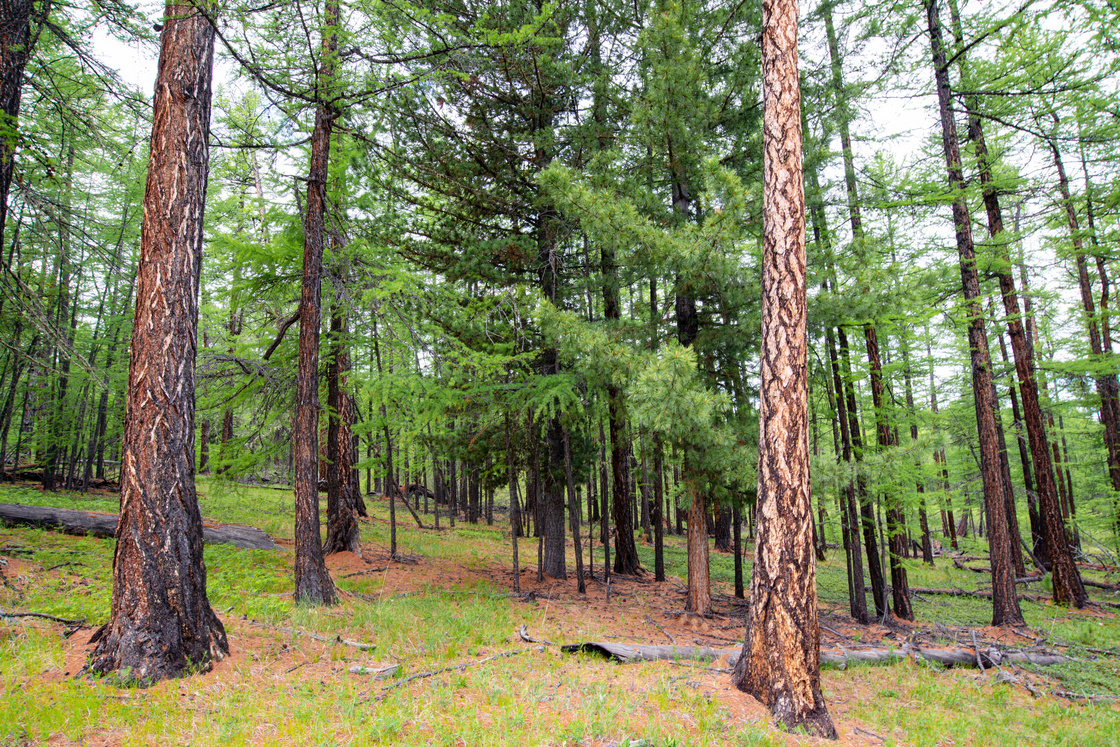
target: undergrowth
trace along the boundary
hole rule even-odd
[[[0,596],[0,744],[194,744],[198,745],[351,744],[669,746],[799,744],[799,739],[777,731],[763,714],[744,717],[731,711],[725,671],[653,663],[620,666],[584,656],[561,655],[554,646],[525,644],[514,631],[523,623],[537,637],[563,643],[573,632],[564,615],[581,601],[517,598],[493,570],[508,567],[508,526],[463,525],[418,531],[408,512],[398,511],[398,542],[406,565],[336,577],[343,601],[334,608],[316,608],[293,604],[290,552],[248,551],[221,545],[205,546],[209,597],[229,633],[235,656],[211,673],[131,691],[76,675],[82,663],[65,636],[74,626],[41,619],[2,617],[3,612],[35,611],[97,627],[109,618],[114,541],[22,528],[0,528],[0,556],[12,558]],[[856,667],[822,672],[822,686],[843,735],[875,734],[874,743],[916,745],[1115,744],[1120,734],[1120,711],[1106,696],[1120,694],[1120,625],[1112,614],[1061,609],[1047,603],[1021,603],[1035,642],[1077,659],[1061,666],[1011,671],[1037,691],[973,670],[944,670],[907,661],[887,667]],[[282,541],[292,536],[291,494],[276,489],[236,488],[202,479],[199,492],[206,519],[254,524]],[[917,595],[914,614],[932,637],[987,626],[991,603],[979,598]],[[933,568],[908,559],[911,586],[979,589],[985,579],[938,557]],[[821,606],[839,619],[847,613],[843,552],[833,549],[817,569]],[[45,494],[26,486],[1,486],[0,501],[115,511],[115,498]],[[410,558],[468,571],[449,582],[436,581],[405,593],[396,592],[390,573],[402,573]],[[383,505],[373,505],[375,520],[361,525],[363,543],[371,557],[387,557],[388,532]],[[686,577],[683,537],[666,536],[666,569],[678,587]],[[729,597],[734,574],[731,554],[710,553],[715,592]],[[626,637],[603,623],[583,621],[580,635]],[[385,681],[348,671],[354,666],[382,669],[396,665],[396,671]],[[535,569],[535,542],[522,540],[522,568]],[[658,593],[651,582],[630,592],[637,601]],[[639,540],[640,561],[652,572],[652,549]],[[1056,690],[1095,697],[1090,701],[1053,697]],[[376,646],[368,650],[333,641],[336,637]],[[732,624],[724,636],[741,639],[743,628]],[[749,585],[751,555],[747,547],[744,574]]]

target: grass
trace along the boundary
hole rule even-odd
[[[774,729],[762,708],[730,690],[725,672],[655,663],[622,666],[521,643],[513,632],[524,623],[535,637],[557,641],[615,638],[640,639],[641,603],[661,593],[653,583],[635,586],[611,613],[598,618],[585,601],[562,598],[525,603],[488,572],[508,563],[508,539],[499,528],[459,524],[454,530],[418,531],[407,512],[398,514],[400,551],[441,572],[402,591],[397,582],[414,571],[408,565],[334,580],[345,593],[337,608],[313,608],[292,603],[291,554],[206,545],[208,595],[227,627],[235,655],[210,674],[161,683],[144,690],[121,690],[103,681],[74,677],[84,651],[62,636],[65,626],[32,618],[0,618],[0,745],[101,743],[125,745],[402,744],[461,745],[620,745],[651,747],[682,745],[787,745],[801,741]],[[852,737],[860,728],[893,745],[1116,744],[1120,736],[1120,709],[1106,701],[1078,705],[1049,695],[1033,698],[1024,688],[975,671],[943,670],[906,661],[890,667],[856,667],[822,672],[822,686],[842,733]],[[12,584],[0,589],[0,611],[34,611],[101,625],[109,616],[113,541],[0,526],[0,555],[14,558],[5,572]],[[1074,611],[1023,601],[1024,614],[1036,636],[1078,658],[1075,663],[1015,674],[1045,689],[1120,696],[1120,659],[1088,651],[1120,647],[1120,626],[1113,615]],[[204,517],[257,525],[281,540],[292,537],[291,494],[271,489],[232,489],[204,480],[199,483]],[[989,622],[991,605],[984,600],[931,596],[914,600],[916,617],[925,625],[978,629]],[[0,501],[115,511],[115,501],[2,485]],[[983,578],[939,560],[934,569],[909,561],[911,585],[977,588]],[[847,610],[843,553],[834,551],[818,570],[820,602]],[[384,554],[389,538],[382,505],[376,507],[379,520],[362,526],[363,543],[372,555]],[[668,575],[684,579],[686,558],[681,537],[665,538]],[[711,552],[712,577],[723,594],[734,578],[731,555]],[[400,664],[396,678],[384,682],[347,672],[351,665],[379,666]],[[292,630],[377,644],[374,652],[313,640]],[[535,545],[522,545],[522,567],[535,568]],[[652,549],[639,542],[642,564],[652,569]],[[718,634],[739,638],[742,627]],[[407,683],[405,678],[446,669]]]

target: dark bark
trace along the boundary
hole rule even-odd
[[[762,314],[759,462],[756,516],[758,521],[748,620],[743,654],[734,668],[733,683],[765,704],[782,727],[820,737],[837,738],[820,689],[820,642],[815,585],[815,559],[812,545],[807,400],[806,279],[799,81],[797,70],[797,4],[763,0],[762,60],[764,115]]]
[[[889,561],[894,614],[902,619],[913,620],[913,611],[909,596],[907,573],[902,563],[902,559],[906,553],[906,539],[899,498],[896,493],[887,493],[882,497],[886,505],[886,528],[888,537]],[[886,417],[885,389],[883,381],[880,352],[875,329],[872,325],[866,325],[864,331],[870,368],[873,405],[875,410],[877,442],[880,448],[885,450],[896,446],[894,432]]]
[[[846,568],[849,584],[850,613],[857,622],[867,624],[869,620],[865,594],[863,590],[864,578],[856,501],[856,486],[852,480],[848,480],[840,492],[842,537],[846,556]],[[853,461],[853,451],[850,437],[848,413],[835,338],[832,328],[827,326],[825,332],[830,369],[828,390],[830,402],[836,415],[833,425],[835,435],[839,437],[841,448],[837,449],[837,457],[850,465]],[[811,169],[808,175],[813,197],[810,209],[815,243],[819,246],[827,246],[827,234],[826,221],[816,169]],[[824,291],[830,290],[827,281],[824,285]]]
[[[962,190],[964,186],[956,127],[952,114],[950,86],[937,0],[925,0],[942,130],[942,140],[950,190],[956,195],[953,202],[953,216],[962,282],[968,320],[968,338],[985,499],[989,521],[989,542],[993,589],[993,626],[1020,625],[1024,623],[1015,590],[1007,519],[1005,509],[1005,489],[1001,471],[989,350],[980,299],[979,281],[967,204]]]
[[[654,435],[654,461],[653,465],[654,481],[654,501],[651,518],[654,529],[654,567],[655,581],[661,582],[666,581],[664,557],[664,519],[663,515],[664,497],[663,466],[663,449],[659,433]]]
[[[323,550],[325,554],[349,551],[361,556],[360,528],[356,518],[359,489],[353,468],[352,424],[354,411],[353,401],[347,390],[350,365],[347,336],[346,311],[334,303],[331,316],[329,338],[328,386],[327,479],[328,498],[327,509],[327,532]]]
[[[321,101],[316,108],[315,124],[311,138],[311,160],[307,183],[307,205],[304,223],[303,269],[299,309],[300,319],[299,349],[295,412],[293,419],[293,455],[295,478],[295,599],[300,602],[329,605],[336,602],[334,586],[324,563],[319,512],[318,474],[320,406],[318,380],[322,262],[327,208],[326,187],[331,136],[336,112]],[[325,5],[319,76],[320,88],[325,88],[333,77],[337,45],[338,4],[333,0]]]
[[[863,476],[859,475],[856,480],[856,487],[864,545],[866,552],[868,574],[872,589],[877,618],[884,618],[889,608],[886,585],[877,536],[877,525],[873,506]],[[854,460],[858,463],[863,460],[863,439],[858,418],[855,391],[850,362],[848,341],[843,327],[837,327],[840,357],[844,375],[841,382],[844,387],[848,420],[848,427]]]
[[[910,420],[910,429],[911,443],[916,444],[918,437],[918,429],[909,352],[909,343],[905,335],[901,339],[901,350],[904,366],[904,381],[907,412]],[[929,565],[933,566],[932,542],[930,534],[925,495],[925,483],[920,475],[915,485],[919,498],[919,520],[921,532],[922,561]],[[914,465],[920,469],[921,464],[919,459]]]
[[[631,496],[625,467],[628,440],[622,390],[617,386],[609,385],[607,389],[612,483],[612,516],[615,527],[614,573],[634,576],[641,571],[634,538],[634,528],[630,510]],[[621,312],[617,269],[613,248],[608,240],[601,243],[601,266],[603,277],[604,316],[608,324],[617,325]]]
[[[207,600],[201,514],[195,489],[194,454],[194,378],[208,154],[214,31],[195,7],[170,4],[166,7],[156,85],[148,173],[145,192],[122,462],[121,506],[113,564],[113,592],[109,622],[92,637],[96,644],[85,670],[143,684],[208,669],[229,650],[224,628]]]
[[[520,593],[520,575],[518,537],[520,533],[520,517],[517,496],[517,481],[511,437],[511,427],[508,413],[505,413],[505,438],[511,529],[511,543],[513,570],[513,589],[514,593]],[[438,498],[436,502],[437,524],[438,529]]]
[[[707,521],[707,509],[703,495],[699,491],[692,483],[686,483],[691,497],[687,528],[687,553],[688,583],[685,609],[698,614],[707,614],[711,612],[711,597],[709,567],[709,551]]]
[[[742,558],[741,527],[742,519],[739,505],[735,504],[732,509],[734,566],[734,594],[736,598],[742,599],[745,597]]]
[[[569,513],[574,546],[578,593],[582,594],[586,593],[579,527],[580,502],[577,494],[573,477],[570,442],[568,431],[565,427],[563,431],[564,463],[568,498]]]
[[[0,129],[5,133],[0,138],[0,247],[5,246],[4,239],[10,187],[14,174],[16,144],[24,74],[38,35],[32,33],[32,19],[35,9],[33,0],[0,0],[0,58]],[[50,4],[43,3],[44,13]]]

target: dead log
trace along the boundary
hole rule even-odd
[[[606,642],[588,642],[562,646],[561,650],[566,653],[590,653],[597,654],[605,658],[623,663],[642,661],[683,660],[713,660],[740,650],[738,649],[720,649],[700,647],[661,645],[626,644]]]
[[[906,658],[926,661],[948,667],[976,668],[980,663],[986,668],[993,668],[1005,663],[1049,666],[1069,661],[1069,657],[1002,650],[992,647],[985,650],[967,649],[922,649],[905,644],[899,649],[874,648],[821,650],[821,664],[845,668],[850,664],[894,664]],[[741,652],[741,646],[728,649],[719,649],[700,647],[630,644],[607,642],[589,642],[563,646],[561,650],[566,653],[593,653],[618,662],[696,660],[714,660],[728,655],[728,666],[732,668]]]
[[[9,504],[0,504],[0,523],[11,526],[21,525],[48,528],[71,534],[101,537],[115,537],[118,520],[117,514],[98,513],[46,507]],[[230,544],[244,549],[283,550],[262,530],[246,525],[203,523],[204,542],[215,544]]]

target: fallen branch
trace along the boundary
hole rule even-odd
[[[46,507],[9,504],[0,504],[0,524],[35,526],[59,530],[65,533],[109,538],[115,537],[118,520],[117,514],[98,513]],[[204,542],[229,544],[246,549],[283,550],[261,529],[244,525],[203,523]]]
[[[536,644],[555,645],[555,643],[545,639],[538,640],[533,638],[528,635],[527,627],[524,623],[518,630],[518,634],[521,640],[528,643]]]
[[[412,519],[417,519],[417,525],[422,529],[428,529],[428,527],[423,525],[423,521],[420,521],[420,516],[412,510],[412,506],[409,503],[408,498],[404,498],[404,493],[400,493],[398,496],[406,509],[407,507],[411,515],[412,513]]]
[[[396,674],[400,668],[399,663],[379,668],[356,665],[352,666],[348,669],[349,673],[361,675],[369,675],[375,680],[384,680]]]
[[[661,626],[656,622],[647,614],[644,619],[651,624],[659,630],[663,634],[668,638],[671,644],[675,645],[676,641],[674,637],[670,634]]]
[[[386,571],[389,566],[382,566],[384,567],[373,568],[355,572],[349,573],[344,575],[343,578],[347,578],[364,575]]]
[[[83,618],[77,620],[67,619],[43,613],[27,612],[6,612],[0,611],[0,617],[9,618],[38,618],[45,619],[69,625],[84,625],[87,619]]]
[[[260,622],[246,617],[241,617],[242,621],[261,627],[269,628],[292,635],[300,635],[305,636],[317,641],[328,643],[341,643],[362,650],[372,650],[376,648],[376,644],[358,642],[346,639],[342,639],[340,636],[330,637],[296,629],[282,627]]]
[[[1072,661],[1068,657],[1057,655],[1044,655],[1021,652],[1006,652],[993,647],[985,651],[962,649],[921,649],[904,644],[900,649],[881,649],[873,648],[858,650],[840,648],[836,651],[821,650],[821,664],[845,668],[852,663],[877,664],[892,664],[907,658],[919,659],[949,667],[965,667],[974,668],[981,664],[989,669],[1005,662],[1046,666]],[[594,653],[622,663],[641,661],[688,660],[713,660],[725,656],[729,656],[729,666],[733,666],[741,651],[741,646],[729,649],[718,649],[703,647],[665,646],[603,642],[589,642],[564,646],[560,649],[566,653]]]
[[[992,599],[992,592],[985,590],[944,589],[920,587],[911,587],[910,591],[914,594],[946,595],[953,596],[969,596],[987,599]],[[1017,599],[1035,602],[1045,602],[1052,601],[1052,597],[1048,595],[1017,593]],[[1111,608],[1120,608],[1120,602],[1113,602],[1102,600],[1090,599],[1088,603]],[[1083,581],[1083,585],[1100,587],[1097,583],[1087,583]]]
[[[496,659],[510,657],[518,655],[524,652],[524,650],[516,650],[499,653],[479,660],[466,662],[431,671],[421,672],[402,679],[396,682],[383,686],[382,690],[387,691],[404,685],[415,680],[435,676],[450,671],[461,671],[469,667],[483,664]]]

